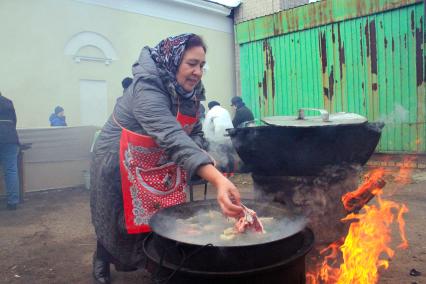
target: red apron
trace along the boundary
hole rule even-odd
[[[186,197],[185,188],[187,184],[187,175],[184,169],[173,162],[170,162],[164,150],[159,147],[151,136],[138,134],[122,127],[122,132],[120,142],[120,167],[126,228],[129,234],[134,234],[152,231],[147,223],[150,218],[158,209],[180,204],[186,201]],[[181,114],[178,109],[177,120],[188,134],[191,132],[198,118],[188,116]]]

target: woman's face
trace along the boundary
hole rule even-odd
[[[201,46],[197,46],[187,50],[184,54],[176,75],[176,79],[180,86],[182,86],[185,91],[191,92],[201,79],[203,74],[203,68],[205,64],[205,54],[204,50]]]

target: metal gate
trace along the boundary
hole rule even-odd
[[[413,0],[379,0],[327,0],[245,22],[236,25],[236,37],[239,45],[240,59],[241,92],[244,100],[258,118],[269,115],[295,115],[299,107],[314,107],[327,109],[331,112],[345,111],[358,113],[367,117],[371,121],[383,120],[386,124],[378,150],[381,152],[426,153],[425,37],[424,28],[424,2]]]

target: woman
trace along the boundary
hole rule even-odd
[[[184,188],[187,180],[197,175],[211,183],[217,190],[217,200],[224,214],[230,216],[241,215],[240,196],[237,188],[214,167],[213,161],[201,147],[204,143],[201,125],[197,117],[200,100],[204,100],[204,88],[201,82],[205,60],[206,47],[201,38],[193,34],[184,34],[163,40],[154,48],[146,47],[142,49],[139,59],[133,66],[133,82],[117,101],[113,113],[103,128],[95,145],[91,177],[92,182],[91,203],[92,220],[97,236],[97,250],[94,256],[94,277],[98,283],[110,283],[109,263],[115,264],[117,270],[126,271],[135,269],[143,262],[142,241],[150,229],[147,224],[150,216],[160,208],[185,202]]]

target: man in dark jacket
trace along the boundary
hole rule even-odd
[[[7,208],[10,210],[16,210],[19,199],[19,184],[17,159],[19,148],[19,142],[16,127],[17,120],[15,110],[12,101],[4,97],[0,94],[0,164],[3,169],[7,195]]]
[[[237,96],[234,96],[231,101],[231,107],[232,105],[235,109],[235,115],[232,122],[235,128],[237,127],[241,127],[243,122],[253,121],[254,117],[250,109],[246,107],[241,97]]]

